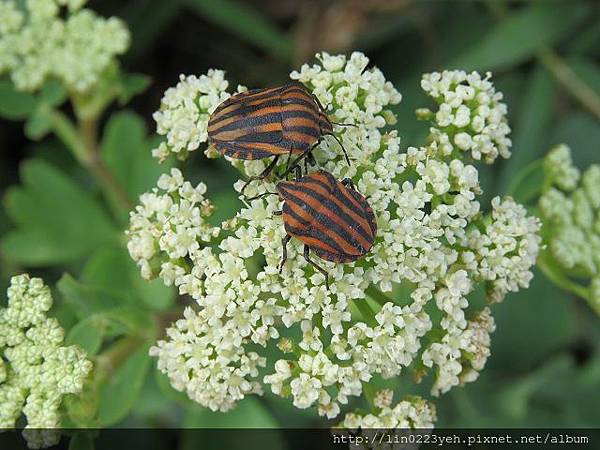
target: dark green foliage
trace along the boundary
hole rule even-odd
[[[211,413],[172,388],[148,355],[148,348],[189,301],[157,281],[143,281],[124,244],[129,209],[102,192],[102,186],[86,171],[80,169],[54,134],[49,111],[71,112],[64,87],[50,80],[36,96],[16,91],[7,77],[0,78],[0,118],[0,156],[0,288],[3,293],[11,274],[33,270],[49,282],[57,281],[55,314],[67,328],[67,343],[81,345],[99,366],[82,399],[66,402],[71,424],[88,426],[261,427],[329,425],[313,411],[301,411],[267,393],[264,398],[246,398],[232,414]],[[365,27],[350,28],[353,38],[340,52],[363,49],[402,93],[404,101],[395,107],[403,148],[420,143],[427,132],[427,125],[414,119],[414,108],[429,105],[418,84],[423,72],[448,68],[490,70],[508,105],[513,144],[513,158],[479,170],[487,201],[494,195],[509,193],[525,203],[537,194],[541,180],[539,168],[531,164],[551,146],[563,142],[570,145],[578,167],[600,162],[600,114],[593,104],[600,105],[600,11],[595,1],[523,2],[408,2],[407,6],[384,14],[364,13]],[[166,87],[176,84],[178,73],[201,75],[210,67],[224,68],[234,88],[238,81],[252,88],[271,86],[285,80],[290,70],[299,66],[298,55],[310,54],[332,41],[301,32],[305,20],[322,20],[321,31],[338,32],[321,10],[307,9],[303,2],[224,0],[145,0],[134,2],[111,0],[91,3],[101,14],[122,16],[132,30],[132,50],[124,59],[123,71],[108,74],[98,94],[110,96],[114,101],[97,119],[98,156],[119,183],[132,206],[174,163],[158,164],[149,151],[158,144],[151,118]],[[510,296],[495,308],[497,330],[493,336],[492,355],[479,380],[442,396],[437,403],[440,426],[481,427],[586,427],[600,424],[600,320],[583,301],[561,290],[538,273],[529,289]],[[216,224],[240,207],[232,189],[233,169],[221,161],[207,161],[199,150],[187,163],[192,182],[205,181],[217,210],[212,219]],[[93,437],[79,432],[71,441],[71,450],[93,450]],[[111,351],[124,353],[116,368],[103,367],[101,355]],[[381,386],[393,386],[399,394],[412,381],[408,374]],[[260,444],[265,448],[287,448],[282,436],[273,434],[273,442]],[[253,443],[231,441],[214,448],[254,448]],[[181,450],[199,448],[183,432]],[[128,111],[117,109],[129,102]]]

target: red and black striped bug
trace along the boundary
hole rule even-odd
[[[357,191],[349,178],[339,182],[328,172],[321,170],[291,181],[281,181],[276,186],[279,196],[284,202],[281,213],[287,234],[283,241],[283,255],[280,273],[287,258],[287,244],[291,238],[295,237],[304,243],[304,257],[308,262],[325,276],[327,288],[329,286],[327,272],[313,261],[309,254],[311,250],[324,260],[342,263],[355,261],[366,254],[371,249],[376,235],[377,227],[374,214],[365,197]]]
[[[251,177],[244,187],[252,180],[265,178],[273,169],[281,155],[288,155],[288,169],[282,176],[286,175],[290,169],[290,160],[292,155],[299,155],[292,167],[309,154],[325,135],[330,135],[340,142],[333,132],[333,126],[323,107],[315,96],[309,92],[298,82],[278,87],[252,90],[234,95],[219,105],[211,115],[208,125],[208,135],[210,143],[222,154],[238,159],[253,160],[274,157],[272,161],[259,176]],[[342,148],[349,164],[348,153]]]

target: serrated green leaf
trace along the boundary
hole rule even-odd
[[[64,301],[70,305],[75,313],[80,319],[84,319],[96,313],[106,311],[123,305],[127,300],[117,296],[115,294],[100,288],[83,284],[77,281],[68,274],[64,274],[57,284],[57,288]]]
[[[26,118],[35,109],[36,103],[35,97],[29,93],[18,91],[10,81],[4,80],[0,80],[0,116],[15,120]]]
[[[101,390],[98,417],[101,426],[106,427],[113,425],[126,417],[138,399],[140,393],[145,380],[146,375],[150,366],[150,357],[148,354],[149,345],[144,345],[135,352],[112,374],[110,378]]]
[[[101,315],[109,324],[116,334],[121,334],[136,335],[146,337],[150,340],[154,340],[155,336],[155,326],[152,317],[149,313],[136,306],[123,306],[104,311]]]
[[[125,249],[119,246],[107,246],[97,250],[89,259],[83,270],[81,278],[85,283],[105,289],[127,299],[142,308],[147,308],[154,311],[162,311],[168,309],[173,303],[175,299],[175,289],[164,285],[161,280],[148,281],[141,278],[138,268]]]
[[[116,176],[126,188],[132,198],[136,198],[141,194],[152,188],[160,175],[169,169],[170,164],[161,164],[150,154],[155,142],[147,139],[144,121],[136,113],[126,111],[115,114],[110,119],[105,130],[101,145],[101,155]]]
[[[21,174],[22,186],[10,188],[4,202],[7,213],[17,227],[0,241],[0,248],[5,257],[12,262],[32,266],[42,266],[70,262],[89,254],[91,250],[119,239],[119,233],[110,221],[105,212],[92,196],[83,190],[60,171],[45,161],[34,159],[21,164]]]
[[[240,1],[232,0],[186,0],[187,4],[195,11],[211,22],[222,27],[246,41],[252,43],[280,59],[286,61],[291,58],[293,48],[290,38],[271,23],[268,18],[262,15],[260,11]]]
[[[66,343],[69,345],[79,345],[90,356],[94,356],[100,350],[104,336],[106,325],[102,319],[97,315],[93,315],[82,320],[75,325],[68,333],[66,339]]]
[[[576,29],[581,20],[585,18],[589,9],[584,2],[575,3],[547,1],[537,3],[519,10],[513,13],[499,23],[477,41],[465,53],[454,60],[451,66],[468,70],[496,70],[505,69],[525,61],[535,55],[538,50],[545,46],[551,46]]]

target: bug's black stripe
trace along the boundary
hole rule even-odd
[[[329,184],[324,183],[320,180],[310,176],[308,176],[301,179],[300,182],[308,184],[313,183],[325,188],[348,209],[355,213],[357,215],[361,217],[365,217],[365,212],[350,201],[340,190],[336,180],[333,178],[333,183]],[[358,203],[362,204],[362,201],[357,199]]]
[[[256,142],[264,143],[279,144],[282,140],[282,131],[270,131],[268,132],[249,132],[236,138],[235,141],[237,142],[258,143]]]
[[[282,108],[281,114],[282,120],[293,119],[306,119],[312,121],[318,121],[318,116],[306,110],[298,109],[286,108]]]
[[[275,123],[281,123],[281,113],[268,113],[270,114],[256,115],[251,115],[244,117],[240,117],[240,119],[218,128],[218,123],[213,124],[212,132],[217,136],[221,132],[238,130],[239,129],[248,128]]]
[[[341,208],[338,204],[302,183],[303,184],[297,183],[291,186],[291,189],[311,197],[325,206],[348,225],[352,230],[356,232],[368,242],[372,240],[372,237],[369,233],[370,230],[366,229],[350,216],[346,209],[352,209],[347,207],[349,201],[345,199],[346,201],[342,200],[343,194],[336,195],[333,193],[332,195],[343,203],[344,207]],[[366,221],[365,212],[359,210],[356,215]]]
[[[240,106],[229,111],[217,110],[211,117],[212,126],[217,126],[223,120],[234,117],[238,117],[242,120],[254,114],[262,108],[275,107],[281,107],[281,102],[279,98],[275,98],[273,99],[268,99],[257,105],[247,105],[240,101],[239,104]]]
[[[278,153],[271,151],[237,145],[235,143],[216,141],[214,144],[217,149],[222,153],[228,156],[238,159],[242,159],[251,160],[260,159],[272,156]],[[289,151],[289,150],[281,148],[281,152],[282,153]],[[281,147],[273,145],[273,147],[280,148]]]
[[[301,126],[290,126],[292,127],[287,127],[285,128],[285,132],[294,132],[301,133],[308,136],[308,137],[312,137],[314,139],[318,138],[320,135],[320,131],[319,129],[315,127]]]
[[[369,225],[371,229],[372,234],[375,238],[376,235],[377,227],[376,219],[373,211],[371,207],[367,202],[365,198],[358,192],[352,189],[348,189],[348,191],[356,200],[359,203],[364,206],[367,216]]]
[[[323,242],[341,254],[347,254],[336,241],[329,236],[313,226],[298,215],[290,205],[286,202],[283,209],[284,213],[288,214],[300,223],[310,228],[310,231],[302,230],[286,223],[285,226],[287,231],[293,234],[300,236],[313,237]]]
[[[351,246],[358,249],[364,248],[347,230],[350,229],[359,233],[367,243],[373,239],[360,227],[353,227],[357,222],[347,215],[347,213],[340,208],[334,203],[314,191],[303,186],[297,185],[286,187],[286,201],[291,201],[297,204],[297,207],[302,209],[302,205],[306,209],[323,228],[335,232]],[[300,197],[297,197],[292,191],[311,197],[317,202],[323,205],[343,222],[348,225],[346,229],[325,215],[316,213],[318,212]]]
[[[317,105],[312,100],[294,97],[289,98],[283,98],[281,101],[284,107],[287,108],[293,107],[295,105],[299,105],[304,106],[313,110],[317,113],[318,109]]]
[[[240,102],[253,102],[265,99],[274,96],[278,97],[285,89],[285,87],[281,87],[277,88],[268,88],[256,89],[238,94],[232,96],[228,99],[226,101],[233,103],[237,101]]]

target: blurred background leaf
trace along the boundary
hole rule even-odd
[[[427,133],[427,123],[415,121],[414,108],[430,105],[419,86],[422,72],[452,68],[491,70],[496,87],[504,93],[513,135],[513,158],[500,164],[479,167],[484,192],[482,208],[487,209],[491,196],[508,191],[513,180],[551,146],[563,142],[570,144],[577,166],[600,162],[600,119],[559,72],[565,69],[595,97],[600,98],[600,8],[594,0],[533,2],[529,1],[429,2],[410,0],[167,0],[89,0],[88,5],[103,15],[124,17],[132,29],[132,50],[124,59],[121,79],[121,102],[129,101],[127,111],[108,110],[101,120],[100,157],[115,174],[133,201],[175,163],[158,164],[149,154],[157,144],[152,117],[165,90],[176,83],[181,73],[200,75],[212,67],[225,69],[231,86],[265,87],[286,81],[290,71],[312,61],[315,51],[344,52],[363,50],[403,94],[403,101],[395,107],[403,148],[420,143]],[[105,203],[92,179],[48,132],[44,114],[51,106],[68,113],[64,89],[50,81],[36,97],[16,92],[8,80],[0,77],[0,118],[9,119],[0,121],[0,188],[4,204],[0,212],[0,288],[4,291],[9,276],[27,270],[58,284],[54,313],[69,330],[67,341],[82,345],[99,359],[116,344],[146,332],[154,337],[179,316],[191,299],[177,297],[174,289],[142,280],[125,247],[126,211]],[[582,302],[557,289],[537,273],[530,289],[509,297],[494,309],[498,329],[493,336],[492,355],[479,380],[437,399],[439,426],[594,426],[600,422],[597,394],[600,384],[600,321]],[[113,372],[99,400],[101,422],[118,426],[218,427],[251,425],[264,427],[328,425],[310,410],[299,410],[267,392],[264,398],[248,398],[231,414],[212,413],[190,401],[184,393],[176,392],[147,355],[147,348],[141,347]],[[236,173],[224,160],[208,160],[198,151],[184,166],[191,183],[206,181],[210,198],[217,205],[214,224],[229,217],[241,206],[230,188]],[[536,191],[538,171],[532,168],[514,194],[525,201]],[[399,389],[427,391],[425,384],[414,387],[408,374],[393,381]],[[74,448],[91,449],[89,437],[77,436]],[[190,435],[181,437],[182,448],[197,448]],[[276,435],[273,448],[294,447]],[[558,60],[558,66],[539,56],[545,51]],[[227,442],[231,448],[247,448],[251,443]]]

